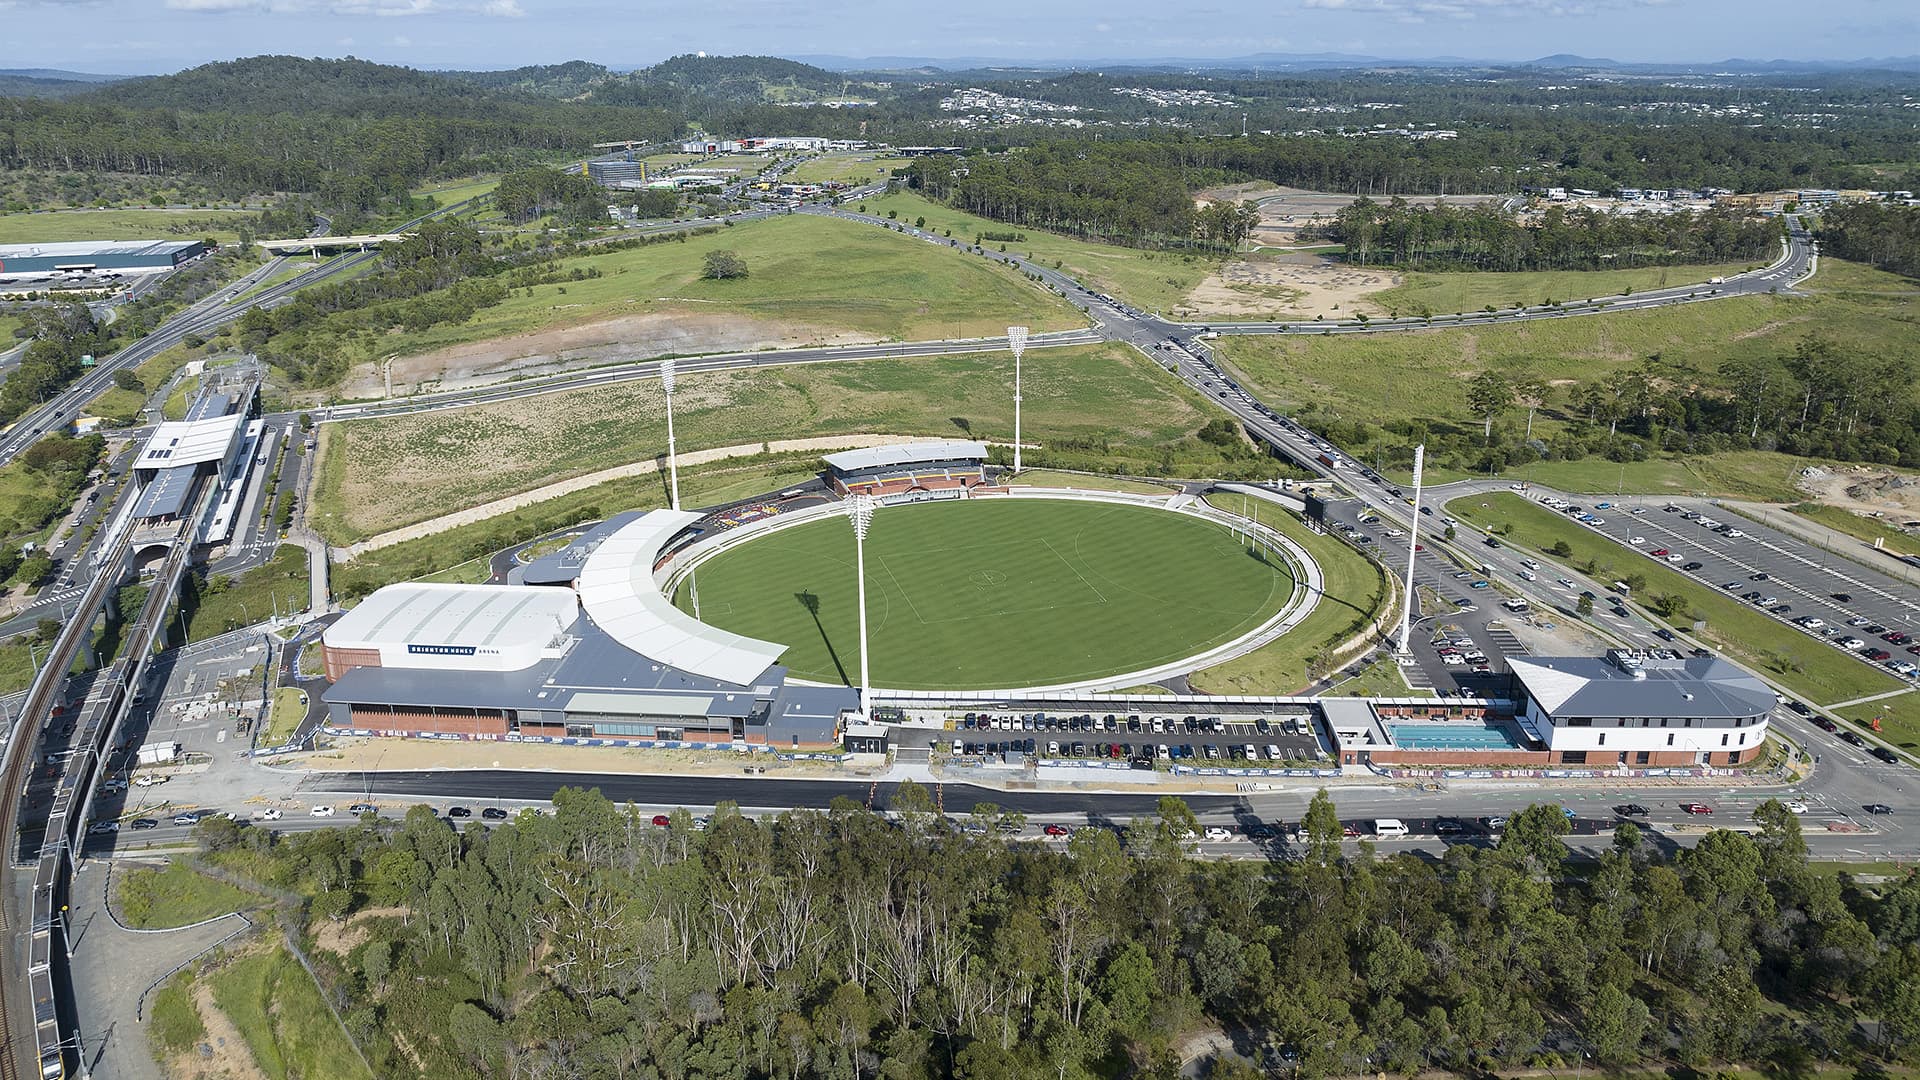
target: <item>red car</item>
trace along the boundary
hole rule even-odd
[[[1669,549],[1663,548],[1658,548],[1651,552],[1652,556],[1663,558],[1670,554]]]
[[[1044,826],[1044,834],[1051,837],[1064,837],[1070,835],[1070,831],[1067,827],[1056,824],[1048,824]]]
[[[659,814],[652,817],[652,825],[659,827],[667,827],[671,825],[671,820],[669,816],[664,814]]]
[[[1689,802],[1682,804],[1680,808],[1684,812],[1691,815],[1711,815],[1713,812],[1712,808],[1706,804]]]

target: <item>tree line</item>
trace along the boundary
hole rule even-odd
[[[1709,262],[1768,261],[1777,253],[1782,231],[1777,222],[1719,209],[1659,214],[1614,215],[1587,208],[1550,206],[1532,222],[1492,205],[1414,205],[1397,196],[1383,204],[1364,197],[1342,208],[1324,230],[1326,237],[1346,245],[1345,259],[1359,264],[1400,266],[1415,269],[1500,271],[1594,269]]]
[[[1826,252],[1910,277],[1920,277],[1920,207],[1877,203],[1850,203],[1826,210],[1820,216],[1817,235]]]
[[[324,985],[374,1069],[450,1077],[979,1079],[1178,1077],[1177,1040],[1219,1026],[1248,1033],[1261,1070],[1221,1067],[1212,1076],[1294,1076],[1674,1067],[1691,1076],[1733,1064],[1804,1077],[1820,1064],[1920,1061],[1920,878],[1910,872],[1872,888],[1810,866],[1798,819],[1775,800],[1757,809],[1752,833],[1718,829],[1679,850],[1623,822],[1598,862],[1572,862],[1560,808],[1541,804],[1514,815],[1496,845],[1453,844],[1441,858],[1343,851],[1341,821],[1325,791],[1313,800],[1281,860],[1207,860],[1188,856],[1198,823],[1178,798],[1124,828],[1082,827],[1064,842],[1010,842],[1001,830],[1022,820],[988,803],[948,818],[910,781],[893,796],[891,818],[838,799],[830,809],[753,819],[723,805],[707,823],[676,811],[665,826],[594,791],[561,790],[550,813],[457,832],[425,806],[403,819],[277,837],[224,819],[198,826],[211,861],[303,895],[309,921],[338,921],[369,911],[344,958],[316,950]]]

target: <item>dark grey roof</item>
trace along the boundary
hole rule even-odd
[[[1777,702],[1773,691],[1757,678],[1722,659],[1709,656],[1648,663],[1635,672],[1603,657],[1511,657],[1508,662],[1514,675],[1546,713],[1554,717],[1645,717],[1731,719],[1767,714]]]
[[[203,392],[192,403],[183,419],[187,422],[191,422],[228,415],[234,400],[224,393],[212,392]]]
[[[818,745],[836,741],[838,716],[844,711],[857,709],[859,705],[858,692],[850,687],[788,685],[775,698],[767,719],[766,734],[769,745],[780,748],[797,741],[801,745]]]
[[[200,470],[198,465],[184,465],[158,471],[143,489],[133,513],[136,520],[142,520],[176,515],[183,511],[193,487],[194,479]]]

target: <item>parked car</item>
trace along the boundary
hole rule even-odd
[[[1787,800],[1782,804],[1789,812],[1797,815],[1807,813],[1809,808],[1805,802],[1798,800]]]
[[[1864,804],[1863,809],[1868,813],[1874,815],[1887,815],[1893,813],[1892,809],[1888,804],[1880,803]]]

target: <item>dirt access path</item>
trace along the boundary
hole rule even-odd
[[[668,355],[685,355],[869,343],[883,340],[871,335],[842,331],[801,322],[692,311],[673,311],[634,315],[451,346],[423,354],[393,359],[390,374],[393,395],[473,388],[517,378],[546,375],[589,366]],[[346,400],[374,399],[387,395],[386,380],[378,363],[357,366],[337,392]]]
[[[210,984],[203,980],[194,982],[192,1001],[206,1030],[206,1038],[199,1046],[174,1056],[167,1070],[169,1076],[191,1080],[267,1080],[266,1075],[257,1065],[239,1029],[215,1003]]]

